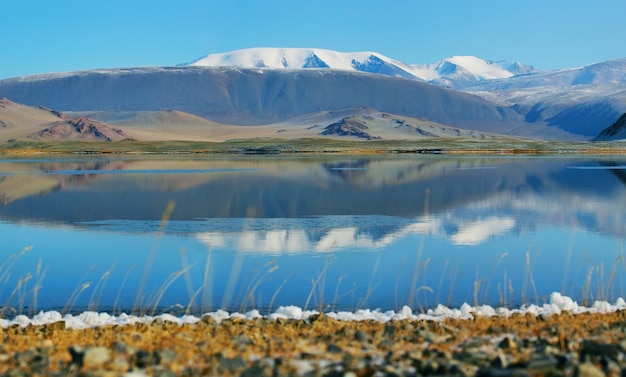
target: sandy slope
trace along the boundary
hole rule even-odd
[[[4,142],[11,139],[23,139],[59,121],[59,117],[49,111],[43,109],[27,106],[13,102],[3,97],[0,101],[0,142]]]

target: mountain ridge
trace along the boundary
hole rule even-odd
[[[248,69],[232,67],[156,67],[152,68],[118,69],[76,72],[72,74],[41,76],[0,81],[0,95],[31,106],[42,106],[69,111],[92,111],[117,110],[121,111],[170,110],[174,109],[197,115],[220,123],[243,125],[259,125],[279,122],[298,116],[321,111],[338,110],[349,108],[370,107],[380,111],[428,120],[461,128],[470,128],[482,131],[504,133],[516,126],[510,123],[521,122],[522,118],[514,111],[472,95],[413,80],[355,72],[319,69],[293,70],[288,71]],[[63,96],[52,95],[62,92]]]
[[[222,53],[211,54],[189,62],[178,65],[181,66],[207,66],[211,67],[232,66],[243,68],[278,69],[296,69],[319,68],[337,69],[382,74],[397,77],[409,78],[454,88],[458,88],[486,80],[511,77],[517,75],[540,71],[531,66],[525,65],[519,62],[494,61],[481,59],[473,56],[454,56],[428,64],[410,64],[393,59],[376,52],[340,52],[326,49],[308,48],[251,48]]]

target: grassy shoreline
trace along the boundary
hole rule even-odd
[[[553,141],[485,140],[438,139],[419,141],[386,140],[374,141],[360,141],[313,139],[284,140],[280,139],[243,139],[223,142],[201,142],[179,141],[154,142],[138,141],[94,142],[68,141],[42,142],[22,141],[0,144],[0,155],[9,156],[25,156],[59,154],[225,154],[248,155],[303,154],[488,154],[505,155],[528,154],[580,154],[593,155],[626,154],[626,142],[559,142]]]

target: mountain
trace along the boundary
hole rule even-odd
[[[621,140],[626,139],[626,113],[624,113],[614,124],[607,128],[602,131],[594,140],[596,141],[600,141]]]
[[[71,117],[59,112],[44,108],[35,108],[16,103],[6,98],[0,98],[0,140],[4,141],[21,139],[42,140],[72,140],[95,141],[106,141],[132,139],[132,137],[124,131],[101,122],[83,116]]]
[[[470,56],[455,56],[430,64],[408,64],[371,52],[344,53],[321,49],[287,49],[257,48],[210,55],[180,66],[91,70],[21,77],[0,81],[0,96],[34,107],[41,106],[91,118],[126,130],[135,137],[147,140],[195,140],[218,141],[230,138],[279,136],[284,137],[355,137],[366,139],[397,137],[434,137],[418,122],[429,122],[448,129],[431,133],[445,138],[455,128],[462,137],[482,137],[493,134],[552,140],[584,141],[593,139],[626,112],[626,59],[603,62],[583,67],[544,72],[520,63],[494,62]],[[376,113],[413,119],[412,126],[401,131],[393,122],[381,117],[373,119],[362,118]],[[0,128],[7,129],[7,121],[0,117]],[[368,109],[366,114],[358,114],[359,109]],[[256,126],[244,130],[240,126]]]
[[[441,124],[483,132],[507,134],[522,126],[523,118],[513,110],[472,95],[408,79],[340,70],[317,69],[299,70],[265,70],[230,67],[156,67],[150,68],[112,69],[32,76],[0,81],[0,95],[25,104],[75,112],[114,111],[127,112],[177,110],[225,124],[246,125],[272,124],[308,114],[366,107],[382,112],[436,122]]]
[[[344,53],[320,49],[285,49],[257,48],[210,55],[187,64],[201,66],[236,66],[244,68],[301,69],[315,67],[368,72],[412,79],[471,93],[513,109],[522,115],[528,126],[517,130],[520,135],[535,137],[558,138],[569,140],[589,140],[596,136],[626,111],[626,58],[579,67],[544,72],[518,62],[490,61],[471,56],[455,56],[428,64],[407,64],[373,52]]]
[[[524,65],[518,62],[514,63],[486,61],[472,56],[455,56],[430,64],[421,64],[417,65],[404,63],[375,52],[340,52],[323,49],[301,48],[252,48],[217,54],[212,54],[181,65],[186,66],[207,66],[211,67],[232,66],[243,68],[290,69],[324,68],[373,73],[419,80],[457,89],[486,80],[501,78],[507,78],[517,75],[540,72],[533,67]]]
[[[549,127],[561,129],[580,136],[587,140],[593,138],[610,125],[626,111],[626,58],[581,67],[517,76],[506,79],[490,80],[465,88],[465,91],[513,108],[525,117],[527,123],[545,122]]]
[[[402,140],[415,140],[433,138],[444,138],[485,139],[504,138],[502,135],[463,129],[396,115],[371,110],[367,112],[341,118],[324,127],[313,125],[309,129],[316,128],[321,130],[316,136],[330,136],[334,135],[369,140],[391,140],[395,139]]]
[[[533,67],[516,62],[512,63],[501,61],[496,62],[482,59],[472,56],[455,56],[430,64],[412,65],[413,69],[419,73],[419,75],[431,83],[443,86],[462,90],[467,87],[479,83],[499,79],[506,79],[520,75],[527,75],[541,72]]]
[[[0,139],[2,141],[27,137],[59,121],[58,116],[46,110],[34,107],[27,106],[16,103],[6,98],[0,98]]]
[[[537,87],[568,87],[580,85],[591,85],[622,84],[626,84],[626,58],[602,62],[580,67],[563,69],[545,72],[533,72],[529,74],[520,75],[503,80],[484,81],[473,86],[472,91],[525,89]]]
[[[67,118],[60,122],[56,122],[51,126],[44,129],[28,137],[34,140],[70,140],[93,141],[106,141],[129,140],[133,138],[123,130],[112,127],[106,124],[83,116],[73,118]]]
[[[253,48],[218,54],[212,54],[188,63],[182,64],[188,66],[216,67],[223,66],[234,66],[242,68],[296,69],[319,68],[325,68],[383,74],[391,76],[418,79],[419,77],[412,73],[412,68],[408,65],[374,52],[365,52],[347,53],[321,49],[281,48]]]

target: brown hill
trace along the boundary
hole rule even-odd
[[[42,109],[23,105],[12,101],[6,98],[0,98],[0,142],[4,142],[14,139],[26,139],[31,135],[52,124],[59,121],[59,117],[49,111]]]
[[[71,140],[94,141],[111,141],[132,139],[132,137],[124,131],[106,124],[83,116],[64,120],[44,129],[29,137],[30,139],[41,140]]]
[[[72,117],[57,111],[40,107],[30,107],[12,101],[4,97],[0,101],[0,143],[12,140],[72,140],[95,141],[107,141],[129,139],[134,138],[124,131],[101,122],[82,116]]]

